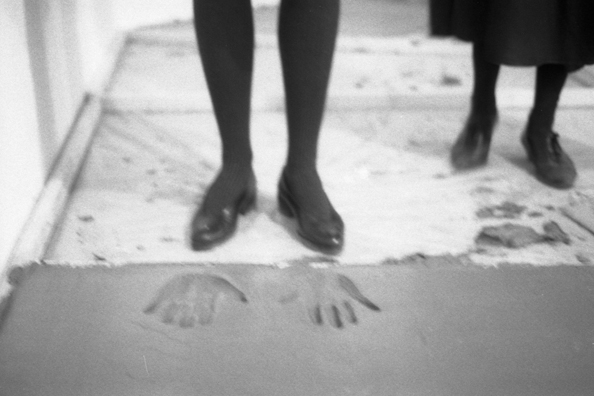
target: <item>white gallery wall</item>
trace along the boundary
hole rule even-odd
[[[35,204],[79,110],[85,95],[95,79],[111,43],[117,35],[113,19],[113,10],[109,0],[12,0],[0,2],[0,56],[3,61],[0,71],[0,275],[3,273],[13,247]]]
[[[0,271],[5,262],[20,230],[25,222],[43,184],[46,173],[45,159],[42,144],[43,138],[40,133],[31,61],[28,50],[24,3],[20,1],[1,1],[0,6],[0,59],[4,59],[0,72],[0,155]]]

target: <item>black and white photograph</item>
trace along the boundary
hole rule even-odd
[[[594,0],[0,0],[0,353],[0,396],[594,396]]]

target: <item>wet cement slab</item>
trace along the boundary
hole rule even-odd
[[[13,278],[17,284],[0,327],[0,395],[90,395],[550,395],[591,395],[594,385],[594,268],[573,266],[539,267],[523,266],[483,267],[456,265],[432,265],[410,265],[323,267],[295,263],[285,268],[250,265],[167,265],[73,268],[57,266],[36,266]]]

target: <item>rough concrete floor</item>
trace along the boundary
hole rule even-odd
[[[344,36],[335,57],[328,107],[320,140],[319,166],[328,194],[346,222],[346,248],[336,260],[342,264],[374,264],[416,256],[464,256],[481,265],[496,265],[503,262],[542,265],[592,263],[594,235],[563,213],[570,206],[589,207],[594,201],[594,148],[591,131],[594,115],[590,108],[575,105],[563,107],[556,118],[562,142],[577,164],[581,176],[573,190],[557,191],[538,182],[519,142],[529,108],[514,106],[516,93],[531,94],[531,81],[526,81],[526,70],[514,71],[501,81],[501,111],[488,166],[473,172],[457,173],[449,165],[449,149],[465,119],[472,74],[468,47],[416,36],[384,41],[350,41]],[[251,134],[258,187],[258,209],[241,220],[237,236],[225,245],[208,252],[193,253],[188,247],[188,223],[220,164],[220,143],[198,57],[191,24],[184,23],[134,32],[106,97],[106,108],[80,179],[45,260],[70,264],[96,262],[196,262],[273,264],[316,255],[297,240],[293,225],[277,212],[276,185],[285,158],[287,133],[278,49],[272,36],[259,36],[256,57]],[[503,240],[488,245],[479,237],[487,227],[502,227],[502,232],[517,232],[520,244]],[[573,82],[573,90],[590,96],[592,90]],[[550,227],[560,230],[558,237],[546,237]]]

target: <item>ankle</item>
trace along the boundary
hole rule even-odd
[[[222,175],[234,177],[243,178],[248,177],[254,173],[253,168],[251,162],[246,163],[239,163],[223,164],[220,169],[219,174]]]
[[[470,115],[474,117],[474,118],[486,120],[491,120],[497,117],[498,113],[496,105],[494,103],[489,105],[472,103],[470,111]]]
[[[545,137],[549,135],[552,131],[554,122],[554,116],[549,112],[534,108],[531,112],[528,120],[527,131],[527,135],[533,138]]]
[[[210,186],[208,195],[214,194],[216,196],[220,199],[225,199],[226,195],[232,198],[239,193],[241,193],[255,178],[254,174],[251,167],[240,168],[238,167],[222,167]]]
[[[234,152],[224,149],[222,155],[221,160],[221,169],[237,173],[241,173],[242,170],[251,169],[253,161],[253,155],[251,150],[238,150]]]
[[[471,111],[478,114],[492,115],[497,113],[497,104],[495,95],[491,95],[479,94],[473,93],[471,100]]]
[[[295,165],[287,163],[283,170],[283,174],[287,177],[291,179],[300,178],[313,178],[311,177],[319,178],[319,174],[315,165],[303,165],[301,164]]]

